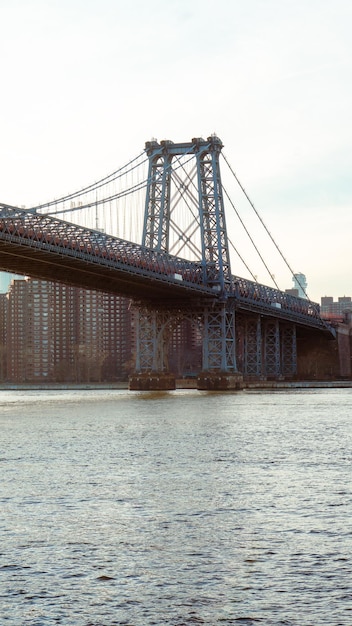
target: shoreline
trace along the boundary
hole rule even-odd
[[[25,391],[36,390],[41,391],[90,390],[128,390],[128,382],[119,382],[115,383],[19,383],[0,383],[0,391]],[[314,381],[245,381],[242,391],[249,390],[267,390],[300,389],[327,389],[352,388],[352,380]],[[195,379],[176,379],[176,389],[197,389],[197,384]]]

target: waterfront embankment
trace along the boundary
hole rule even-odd
[[[352,380],[331,380],[287,381],[263,380],[261,381],[244,381],[244,385],[243,390],[273,390],[296,389],[337,389],[352,388]],[[57,390],[111,390],[128,389],[128,381],[123,381],[114,383],[18,383],[0,383],[0,391],[5,390],[23,391],[28,390],[40,390],[44,391]],[[176,389],[197,389],[197,379],[176,379]]]

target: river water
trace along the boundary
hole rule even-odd
[[[140,393],[121,390],[97,391],[0,391],[0,624],[15,626],[63,625],[68,626],[156,626],[220,625],[351,626],[352,615],[352,389],[213,393],[190,390],[161,393]]]

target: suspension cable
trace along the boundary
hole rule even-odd
[[[63,213],[78,211],[107,203],[120,198],[124,197],[133,193],[141,190],[147,186],[147,179],[146,179],[125,190],[124,190],[113,195],[99,200],[95,199],[85,204],[76,207],[72,207],[65,209],[58,209],[60,210],[46,212],[45,215],[60,214],[65,214]],[[46,204],[41,206],[47,206]]]
[[[143,156],[144,152],[142,152],[123,166],[114,172],[90,185],[77,191],[57,199],[30,208],[28,211],[33,211],[47,207],[70,200],[74,198],[90,191],[93,191],[98,188],[113,181],[131,171],[137,167],[139,167],[141,164],[136,165],[127,172],[123,171]]]
[[[232,241],[228,238],[229,244],[230,244],[232,248],[238,256],[240,260],[249,273],[252,277],[255,283],[256,282],[257,284],[257,277],[254,275],[237,249],[234,245]]]
[[[296,280],[298,284],[305,296],[308,301],[315,310],[320,314],[318,309],[319,305],[317,305],[311,301],[296,275],[274,239],[254,205],[248,195],[246,191],[240,182],[237,176],[223,153],[222,154],[224,159],[235,179],[255,213],[277,250],[285,263],[291,274]],[[321,318],[326,328],[329,327],[325,320]],[[278,290],[280,290],[276,283],[274,279],[272,278]]]
[[[225,155],[222,153],[225,161],[228,167],[246,198],[266,232],[286,265],[290,272],[292,276],[295,276],[294,272],[278,245],[274,239],[270,232],[253,203],[249,197],[245,189],[239,180],[236,174],[229,163]],[[304,288],[300,283],[298,279],[296,278],[298,284],[309,301],[309,298]]]
[[[254,241],[243,221],[238,212],[236,208],[225,188],[223,186],[223,190],[238,218],[240,222],[251,242],[258,255],[272,280],[274,283],[277,289],[280,290],[278,285],[276,282],[275,278],[271,272],[270,271],[264,259]],[[251,274],[253,276],[252,271]]]
[[[104,204],[113,200],[125,197],[136,191],[140,191],[150,183],[150,179],[144,179],[144,180],[127,189],[118,192],[108,197],[98,200],[96,199],[76,207],[72,207],[65,209],[59,209],[56,207],[55,211],[46,212],[47,215],[56,214],[62,214],[81,210]],[[32,207],[29,211],[45,208],[53,205],[57,205],[57,203],[64,202],[78,196],[84,192],[90,191],[91,192],[104,185],[104,181],[108,181],[107,184],[126,174],[131,172],[132,170],[146,162],[146,159],[136,166],[114,178],[111,177],[120,172],[143,155],[143,152],[134,159],[114,173],[87,187],[79,191],[64,197],[36,207]],[[174,170],[174,171],[184,166],[184,164],[180,163],[179,164]]]

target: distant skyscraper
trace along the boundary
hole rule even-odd
[[[307,298],[306,292],[307,290],[307,283],[306,276],[302,273],[298,273],[294,274],[292,279],[294,284],[294,290],[295,288],[298,292],[298,296],[302,298]]]

